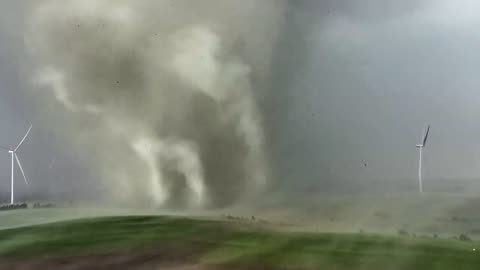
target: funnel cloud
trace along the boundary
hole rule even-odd
[[[50,0],[33,4],[29,25],[27,43],[33,57],[39,63],[35,78],[36,87],[51,97],[49,103],[62,105],[65,133],[92,167],[108,199],[120,203],[160,207],[173,206],[196,208],[226,206],[245,199],[264,190],[270,181],[270,163],[267,155],[263,121],[258,102],[267,89],[273,45],[281,24],[283,8],[281,1],[181,1],[66,1]]]

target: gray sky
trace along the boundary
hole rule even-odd
[[[480,126],[478,122],[480,96],[478,92],[480,78],[477,73],[480,60],[478,50],[480,5],[475,1],[361,1],[303,1],[290,16],[290,28],[278,57],[285,55],[287,59],[276,59],[281,63],[278,87],[289,86],[280,90],[282,94],[272,106],[275,133],[273,137],[275,154],[282,172],[290,184],[307,183],[312,184],[319,183],[320,187],[373,180],[380,182],[403,181],[415,181],[418,155],[415,145],[421,139],[421,132],[425,125],[432,124],[430,142],[425,151],[424,174],[427,183],[441,178],[453,181],[463,178],[478,178],[480,174],[479,165],[479,140]]]
[[[260,102],[263,106],[268,144],[277,186],[284,189],[314,186],[324,189],[357,185],[372,180],[379,183],[406,182],[415,184],[417,173],[417,150],[414,145],[420,141],[422,129],[428,124],[432,125],[430,141],[425,150],[424,173],[426,184],[445,179],[449,181],[480,178],[480,124],[478,120],[480,113],[480,77],[478,73],[480,62],[480,2],[473,0],[421,0],[399,1],[390,0],[346,1],[331,0],[327,1],[304,0],[290,2],[281,36],[275,48],[272,88]],[[54,123],[48,123],[48,116],[39,116],[32,94],[28,88],[23,70],[28,70],[29,62],[23,46],[24,7],[16,1],[1,0],[0,5],[0,125],[0,143],[7,145],[22,135],[30,122],[34,124],[32,136],[25,144],[20,155],[33,187],[28,191],[19,180],[21,192],[44,191],[50,182],[58,192],[72,189],[87,190],[89,174],[71,150],[48,130]],[[0,187],[2,191],[9,188],[9,156],[5,153],[0,159]],[[57,156],[56,170],[47,170],[53,156]]]
[[[17,167],[15,184],[17,195],[20,199],[24,196],[44,198],[50,194],[56,194],[63,197],[80,192],[84,197],[88,192],[83,191],[93,189],[79,183],[84,182],[88,183],[89,172],[84,167],[76,158],[74,152],[49,129],[57,124],[49,120],[49,115],[40,115],[39,105],[34,97],[38,92],[31,92],[30,82],[28,70],[32,69],[32,61],[28,58],[28,54],[24,45],[24,26],[26,19],[28,1],[22,1],[0,0],[0,66],[0,124],[3,128],[0,134],[0,144],[7,147],[14,146],[26,132],[30,123],[34,125],[30,136],[24,143],[18,154],[30,183],[30,189],[25,185]],[[8,153],[2,153],[0,157],[0,197],[9,197],[10,185],[10,157]]]

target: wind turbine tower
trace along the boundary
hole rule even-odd
[[[422,193],[423,193],[422,177],[422,155],[423,149],[426,145],[427,140],[428,138],[430,127],[430,125],[429,125],[425,134],[422,134],[422,140],[421,144],[417,144],[416,147],[419,148],[419,165],[418,178],[419,192]]]
[[[17,155],[17,151],[23,143],[29,134],[32,128],[32,125],[30,125],[29,129],[20,141],[15,147],[10,147],[10,148],[2,146],[0,146],[0,148],[1,148],[7,151],[11,156],[11,195],[10,204],[14,204],[14,167],[15,161],[16,161],[21,172],[23,176],[25,182],[29,187],[29,184],[25,175],[23,168],[19,159]]]

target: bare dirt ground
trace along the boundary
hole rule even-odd
[[[40,269],[49,270],[104,270],[108,269],[129,270],[221,270],[225,269],[221,267],[203,266],[198,264],[199,258],[211,245],[205,244],[199,244],[191,243],[187,246],[183,245],[169,245],[169,244],[149,250],[133,250],[114,254],[59,257],[40,257],[24,259],[16,258],[0,258],[0,270],[6,269],[11,270],[36,270]]]
[[[193,262],[182,262],[168,261],[165,257],[160,254],[128,255],[127,254],[119,254],[115,255],[95,256],[88,256],[61,258],[39,258],[23,260],[17,259],[8,260],[4,259],[0,260],[0,269],[19,270],[55,269],[66,270],[96,270],[117,269],[121,270],[125,269],[142,270],[220,270],[220,267],[212,267],[199,265]]]

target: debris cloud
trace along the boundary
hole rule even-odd
[[[106,196],[115,202],[162,207],[170,206],[196,208],[227,206],[263,191],[270,179],[269,159],[265,149],[265,135],[257,99],[268,90],[268,80],[273,46],[282,22],[284,1],[220,1],[216,0],[198,1],[139,1],[50,0],[33,3],[26,41],[39,67],[34,81],[56,106],[44,106],[48,108],[61,108],[66,116],[64,136],[71,136],[80,153],[88,157],[89,162],[106,191]]]

